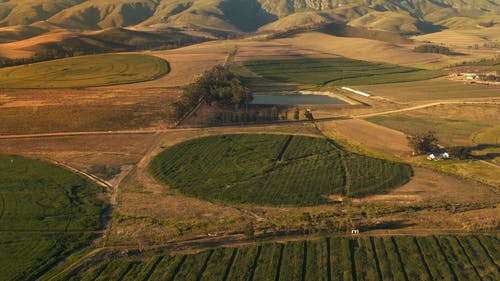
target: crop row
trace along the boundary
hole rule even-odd
[[[411,168],[407,165],[369,157],[342,150],[326,139],[300,136],[266,135],[224,135],[196,139],[175,145],[154,158],[149,167],[150,173],[159,181],[188,195],[213,200],[270,205],[314,205],[328,202],[325,195],[337,194],[355,197],[384,192],[407,181],[411,175]]]
[[[499,262],[499,250],[500,243],[497,236],[470,236],[388,237],[334,238],[326,238],[318,240],[280,243],[269,243],[261,245],[238,248],[221,248],[208,250],[195,254],[171,256],[158,256],[144,260],[116,259],[110,262],[102,261],[83,268],[71,274],[73,280],[222,280],[312,280],[316,281],[337,280],[500,280]]]
[[[280,60],[254,61],[245,62],[245,66],[257,74],[268,79],[286,82],[292,82],[304,85],[361,85],[421,80],[433,78],[440,75],[439,72],[407,67],[342,58],[331,58],[327,59],[314,59]]]

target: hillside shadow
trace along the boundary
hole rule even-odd
[[[423,33],[425,34],[439,32],[444,30],[448,28],[442,25],[437,25],[431,22],[425,21],[420,21],[416,23],[416,27]]]
[[[404,37],[397,33],[393,32],[377,30],[370,29],[362,27],[355,27],[342,23],[331,23],[322,26],[317,30],[320,32],[331,35],[339,37],[358,38],[362,38],[366,39],[383,41],[395,44],[407,44],[413,41]]]
[[[218,7],[222,10],[226,19],[233,25],[242,31],[247,32],[251,32],[255,31],[259,28],[264,25],[273,22],[279,18],[275,15],[271,14],[266,11],[258,1],[254,0],[235,0],[229,1],[227,0],[220,3]]]

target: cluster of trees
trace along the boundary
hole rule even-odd
[[[249,89],[242,81],[239,77],[224,67],[219,65],[212,68],[211,70],[207,71],[194,82],[185,88],[180,99],[170,105],[169,112],[169,116],[172,121],[176,122],[181,120],[201,103],[203,102],[209,105],[215,104],[223,106],[235,106],[237,109],[247,105],[252,101],[253,97]]]
[[[254,123],[273,122],[282,120],[283,121],[288,120],[288,109],[281,107],[273,106],[271,107],[259,107],[257,108],[253,107],[248,110],[242,111],[224,110],[220,110],[216,112],[213,116],[205,121],[202,125],[216,125],[232,123]]]
[[[52,47],[46,49],[48,50],[41,52],[37,53],[33,56],[28,58],[12,59],[0,57],[0,68],[5,67],[13,66],[22,65],[40,62],[58,59],[71,57],[91,54],[95,54],[105,52],[103,51],[95,50],[91,50],[75,49],[68,47],[59,47],[55,45]]]
[[[435,132],[431,131],[421,134],[411,135],[407,136],[408,141],[410,146],[417,155],[421,154],[432,153],[439,149],[439,140]],[[460,146],[455,147],[451,147],[447,150],[451,156],[456,158],[462,160],[468,159],[472,157],[472,152],[470,147]]]
[[[56,59],[61,57],[55,57],[42,55],[38,54],[33,57],[27,58],[15,59],[11,59],[3,57],[0,57],[0,68],[14,66],[28,64],[45,61]]]
[[[433,44],[424,44],[414,48],[414,51],[424,53],[434,53],[448,55],[455,55],[458,54],[454,52],[454,51],[447,47]]]
[[[437,136],[435,132],[431,131],[422,134],[418,134],[412,135],[407,136],[408,141],[409,145],[417,155],[423,154],[430,153],[437,149],[438,149],[438,145],[439,141]]]
[[[311,110],[310,109],[306,109],[303,114],[306,119],[311,121],[314,120],[314,117]],[[300,118],[300,112],[298,107],[296,107],[294,112],[293,119],[295,120],[299,120]]]

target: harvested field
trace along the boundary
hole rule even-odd
[[[167,128],[165,107],[171,102],[177,98],[178,92],[174,90],[164,89],[126,90],[121,91],[93,89],[83,90],[66,90],[55,89],[51,90],[11,90],[3,91],[0,95],[0,135],[60,132],[126,130],[149,128]]]
[[[495,202],[499,200],[500,196],[486,186],[482,184],[470,181],[465,181],[453,175],[446,175],[426,168],[414,167],[414,175],[411,181],[387,194],[370,196],[354,201],[359,204],[376,203],[384,203],[414,204],[417,202],[428,204],[443,202],[452,202],[456,204],[461,204],[469,202]]]
[[[380,125],[412,135],[429,131],[435,131],[442,145],[448,146],[469,145],[473,144],[472,140],[475,134],[488,126],[489,125],[462,120],[458,120],[438,119],[422,117],[414,117],[410,115],[400,114],[393,114],[395,115],[377,116],[367,118],[367,120],[376,124]]]
[[[500,98],[500,89],[483,85],[467,84],[455,81],[451,81],[446,78],[439,78],[425,81],[375,85],[365,86],[357,86],[356,89],[366,92],[370,94],[382,97],[399,102],[418,102],[442,100],[457,99],[464,99],[462,100],[485,98],[489,97],[494,98]]]
[[[411,151],[409,147],[405,134],[401,132],[371,123],[361,119],[350,119],[345,120],[321,122],[320,128],[325,134],[334,138],[335,139],[340,139],[346,142],[364,147],[367,147],[379,150],[391,155],[402,157],[411,155]]]
[[[435,131],[443,144],[449,146],[483,144],[496,144],[495,137],[496,128],[500,122],[497,117],[500,113],[500,107],[495,104],[442,104],[435,106],[399,113],[369,117],[365,120],[409,134],[412,134],[431,130]]]

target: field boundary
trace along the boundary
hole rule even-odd
[[[74,167],[68,165],[59,161],[53,159],[45,158],[45,159],[54,164],[67,169],[78,174],[82,175],[96,183],[103,187],[105,187],[109,188],[113,190],[113,185],[107,181],[96,176]]]

